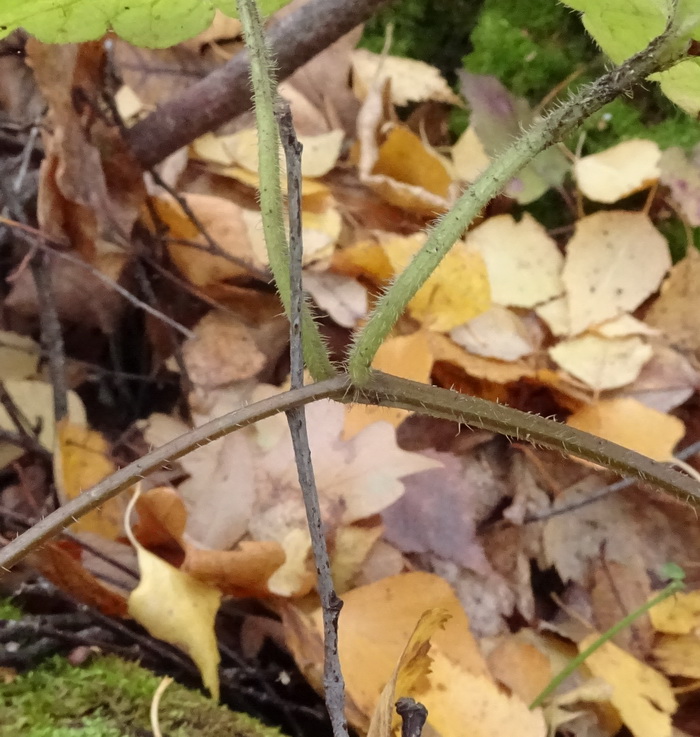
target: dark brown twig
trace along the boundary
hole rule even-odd
[[[150,168],[206,132],[211,131],[251,108],[248,53],[240,52],[221,68],[194,84],[176,99],[168,101],[158,107],[156,111],[130,128],[129,141],[134,153],[146,170]],[[285,16],[271,27],[267,35],[268,44],[276,61],[276,76],[280,81],[357,26],[364,22],[388,0],[311,0],[296,11]]]
[[[349,737],[345,712],[345,685],[340,665],[338,649],[338,622],[342,602],[335,592],[312,462],[304,406],[287,410],[287,418],[292,439],[299,481],[302,491],[317,573],[317,585],[322,608],[324,628],[324,695],[333,731],[334,737]],[[289,237],[291,305],[290,309],[291,389],[301,389],[304,384],[304,363],[302,343],[302,307],[304,300],[302,281],[302,267],[303,253],[301,207],[301,162],[302,146],[296,137],[289,106],[280,100],[278,116],[281,140],[287,165]]]

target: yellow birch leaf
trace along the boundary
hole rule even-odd
[[[574,164],[574,173],[581,192],[590,200],[610,204],[648,187],[659,179],[660,173],[659,163],[661,154],[658,144],[650,140],[636,139],[623,142],[603,151],[578,159]]]
[[[649,613],[652,624],[657,631],[669,634],[689,634],[700,627],[700,590],[685,592],[680,592],[653,607]]]
[[[671,737],[672,731],[671,717],[677,709],[677,703],[671,685],[666,677],[649,666],[641,662],[611,642],[607,642],[586,659],[586,664],[594,676],[601,678],[614,687],[610,701],[619,713],[622,720],[635,737]],[[600,635],[594,632],[577,645],[581,652],[590,646]]]
[[[451,151],[453,163],[458,179],[464,182],[473,182],[490,166],[491,160],[472,126],[466,129],[453,146]]]
[[[589,327],[635,309],[658,288],[663,277],[672,265],[667,241],[654,226],[648,216],[642,212],[602,211],[580,219],[577,223],[574,235],[569,242],[562,276],[567,292],[572,333],[576,334]]]
[[[661,462],[667,462],[673,459],[673,449],[685,434],[685,426],[680,419],[653,409],[632,398],[616,398],[608,400],[602,400],[592,405],[586,406],[573,413],[567,420],[568,425],[611,441]],[[671,603],[675,600],[671,598],[667,601]]]
[[[410,335],[390,338],[381,345],[372,363],[372,367],[383,372],[423,383],[428,383],[433,360],[426,331],[417,331]],[[374,422],[385,421],[396,427],[410,414],[407,410],[385,407],[358,405],[349,405],[346,411],[343,438],[352,438],[363,429]]]
[[[220,658],[214,627],[215,617],[221,602],[220,591],[194,578],[189,574],[178,569],[143,548],[134,537],[129,524],[130,513],[138,497],[138,492],[132,498],[126,510],[125,527],[128,538],[136,550],[141,577],[138,585],[129,595],[128,610],[131,616],[146,628],[151,635],[176,646],[188,654],[196,664],[202,676],[203,682],[215,700],[219,699],[219,685],[218,666]]]
[[[54,470],[56,487],[61,503],[65,503],[79,496],[84,490],[88,489],[114,472],[116,467],[110,456],[111,449],[103,436],[98,432],[64,418],[57,425],[57,446],[54,456]],[[112,541],[122,534],[122,523],[125,506],[122,495],[108,500],[98,508],[86,514],[70,527],[72,532],[89,532],[97,534]]]
[[[394,707],[398,698],[411,697],[418,699],[418,691],[424,691],[427,685],[427,678],[432,660],[429,654],[430,639],[435,631],[444,625],[451,615],[446,610],[436,608],[425,611],[417,624],[398,662],[390,679],[384,688],[371,719],[367,737],[391,737],[399,719]]]
[[[666,635],[662,636],[654,647],[653,653],[654,659],[660,669],[669,675],[678,676],[700,680],[700,640],[696,635],[685,634],[680,636]]]
[[[438,332],[446,332],[486,311],[491,305],[490,285],[484,260],[477,251],[458,241],[446,255],[437,268],[408,304],[408,312],[427,327]],[[381,243],[395,272],[402,272],[425,241],[425,234],[420,233],[409,237],[395,237]]]
[[[561,277],[563,259],[556,243],[541,224],[527,213],[517,222],[510,214],[490,218],[470,232],[466,238],[466,243],[480,252],[485,261],[493,299],[498,305],[520,307],[533,307],[561,294],[564,288]]]

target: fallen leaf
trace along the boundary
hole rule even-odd
[[[56,430],[53,405],[53,387],[45,382],[33,380],[8,380],[3,383],[11,399],[27,420],[32,428],[38,428],[37,436],[40,443],[49,451],[53,453],[56,440]],[[72,424],[87,426],[87,419],[85,409],[78,395],[72,391],[68,391],[68,418]],[[4,441],[0,446],[0,468],[4,468],[9,463],[23,455],[24,451],[20,448]],[[0,428],[15,433],[17,429],[4,407],[0,406]]]
[[[700,591],[682,591],[677,593],[653,607],[650,611],[649,615],[654,628],[659,632],[676,635],[684,635],[695,633],[700,625]]]
[[[677,703],[670,683],[663,675],[649,666],[641,662],[612,643],[607,641],[587,658],[586,665],[594,676],[601,678],[613,686],[613,692],[610,701],[617,710],[624,723],[635,737],[671,737],[672,731],[671,718],[677,708]],[[583,653],[600,635],[594,632],[579,643],[579,651]]]
[[[20,380],[34,377],[38,368],[40,356],[40,346],[30,338],[10,331],[0,330],[0,376],[2,381],[11,380]]]
[[[634,381],[639,375],[644,365],[652,356],[652,348],[637,336],[614,339],[603,338],[592,334],[587,334],[580,337],[560,342],[547,351],[551,358],[563,369],[592,388],[599,391],[621,387]]]
[[[127,613],[127,601],[123,594],[107,586],[86,569],[79,555],[73,554],[70,547],[64,541],[49,540],[37,550],[29,555],[27,562],[63,592],[68,593],[78,601],[96,609],[106,615],[113,617],[125,617]]]
[[[266,357],[258,348],[251,331],[246,325],[228,313],[212,310],[199,321],[194,329],[195,337],[187,339],[182,346],[182,355],[189,379],[199,388],[206,390],[223,386],[254,377],[266,364]]]
[[[700,639],[693,633],[676,636],[665,635],[661,636],[654,648],[653,653],[654,660],[658,667],[668,675],[700,680]]]
[[[626,313],[594,327],[591,331],[603,337],[612,338],[624,337],[633,335],[656,336],[659,332],[642,321],[635,318],[631,315]]]
[[[171,197],[152,197],[152,204],[159,218],[168,228],[170,238],[195,242],[199,247],[169,244],[168,251],[174,263],[184,276],[195,286],[204,286],[228,279],[249,275],[246,264],[259,268],[265,268],[256,259],[251,246],[243,208],[232,201],[216,196],[197,194],[181,195],[215,243],[234,260],[207,252],[208,247],[206,241],[197,228],[182,211],[180,207]]]
[[[688,225],[695,227],[700,226],[700,165],[698,161],[698,148],[688,155],[681,148],[671,147],[663,152],[659,164],[662,184],[670,188],[672,196],[679,207]]]
[[[491,304],[489,282],[484,261],[478,252],[461,242],[457,242],[446,255],[432,274],[408,304],[408,311],[416,319],[432,330],[439,332],[447,331],[465,322],[488,309]],[[426,234],[420,233],[413,236],[405,237],[396,236],[382,241],[382,246],[395,272],[399,273],[407,266],[416,252],[425,244]]]
[[[529,366],[522,362],[505,362],[473,355],[467,352],[448,337],[437,333],[429,333],[429,339],[434,361],[446,362],[457,366],[470,376],[500,384],[505,384],[517,381],[521,378],[535,375],[535,371]]]
[[[644,213],[618,211],[602,211],[578,220],[574,235],[568,243],[563,275],[568,299],[571,330],[574,335],[592,325],[608,320],[635,309],[658,288],[663,277],[671,265],[669,249],[666,241]]]
[[[105,438],[98,432],[64,418],[57,425],[57,447],[54,454],[54,475],[56,487],[60,502],[64,504],[76,498],[82,493],[116,471],[116,466],[111,457],[111,449]],[[125,507],[124,495],[121,495],[108,500],[76,521],[70,528],[74,532],[91,532],[108,539],[113,540],[122,535],[122,524]]]
[[[597,153],[577,159],[574,164],[574,173],[579,189],[590,200],[611,204],[648,187],[658,180],[660,174],[659,163],[661,152],[658,145],[654,141],[642,139],[634,139],[623,142]]]
[[[355,328],[359,321],[368,315],[368,296],[367,289],[355,279],[339,274],[329,272],[319,273],[308,271],[303,274],[303,289],[308,292],[318,306],[327,313],[338,325],[348,328]]]
[[[389,680],[383,689],[367,730],[367,737],[392,737],[400,719],[395,710],[396,701],[401,698],[416,697],[426,688],[432,660],[429,654],[430,638],[437,629],[444,626],[450,615],[446,610],[434,608],[425,612],[419,620]]]
[[[535,312],[540,319],[546,324],[552,334],[556,337],[568,336],[572,334],[569,316],[569,308],[567,296],[562,296],[535,307]]]
[[[647,323],[653,327],[659,329],[669,342],[678,349],[689,352],[697,357],[700,352],[700,328],[697,317],[700,300],[700,253],[691,247],[684,258],[674,265],[669,276],[662,286],[661,294],[651,306],[645,318]]]
[[[335,536],[331,565],[331,571],[335,589],[337,594],[341,595],[352,588],[355,580],[363,569],[364,563],[372,550],[381,537],[384,530],[381,525],[367,527],[359,525],[350,525],[339,528]]]
[[[458,96],[454,94],[438,69],[421,61],[399,57],[376,54],[364,49],[356,49],[351,53],[353,80],[353,87],[359,99],[366,99],[369,89],[385,84],[386,80],[391,81],[391,100],[394,105],[404,106],[411,102],[431,100],[462,106],[463,104]]]
[[[470,124],[480,140],[488,157],[496,157],[533,122],[533,114],[526,100],[514,97],[495,76],[471,74],[465,70],[458,70],[461,91],[467,100],[470,110]],[[552,147],[537,156],[522,169],[506,188],[506,194],[524,205],[536,200],[550,188],[561,184],[570,167],[568,160],[557,147]]]
[[[601,400],[575,412],[567,418],[567,425],[616,443],[660,462],[672,461],[675,446],[684,436],[686,431],[683,422],[677,418],[650,408],[631,398],[618,398]]]
[[[499,305],[493,305],[490,309],[473,318],[464,324],[452,329],[450,333],[451,339],[472,354],[494,358],[504,361],[514,361],[535,352],[535,347],[523,320],[513,312]]]
[[[451,150],[452,159],[456,174],[460,181],[472,183],[489,167],[491,161],[473,127],[469,126],[455,143]]]
[[[509,215],[493,216],[468,233],[466,240],[467,245],[474,247],[481,253],[486,264],[493,301],[504,306],[533,307],[561,294],[563,290],[561,275],[563,260],[555,241],[548,235],[546,229],[531,216],[526,213],[518,223]]]
[[[431,366],[433,362],[426,331],[417,331],[409,335],[391,337],[384,341],[378,350],[371,364],[374,369],[422,383],[429,383]],[[343,437],[347,439],[352,438],[364,428],[378,421],[385,421],[396,427],[410,414],[408,411],[394,408],[364,405],[349,405],[346,411]]]
[[[149,631],[151,635],[176,646],[188,654],[196,664],[213,699],[218,700],[219,696],[218,666],[220,659],[214,627],[214,621],[221,602],[221,593],[216,589],[179,570],[148,551],[137,541],[130,529],[129,517],[138,496],[134,495],[127,508],[125,522],[126,533],[137,554],[141,577],[138,585],[130,594],[128,604],[129,614]]]
[[[487,655],[487,662],[492,675],[525,703],[530,704],[552,679],[552,670],[549,658],[533,645],[509,634],[502,638],[491,652]]]

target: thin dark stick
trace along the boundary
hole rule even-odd
[[[50,256],[46,251],[36,252],[31,261],[31,268],[36,287],[40,316],[42,346],[48,355],[49,373],[53,390],[54,419],[57,423],[68,415],[68,392],[66,378],[66,365],[64,341],[56,303],[50,264]]]
[[[46,448],[35,438],[31,436],[10,431],[0,428],[0,442],[6,443],[20,447],[25,451],[39,456],[45,460],[50,460],[53,454]]]
[[[345,686],[338,655],[338,621],[342,603],[334,589],[329,558],[311,456],[304,406],[286,412],[292,439],[299,481],[303,496],[318,578],[318,590],[322,608],[324,629],[324,698],[331,722],[334,737],[349,737],[345,712]],[[301,389],[304,384],[304,364],[302,342],[302,307],[304,299],[302,283],[302,258],[303,254],[301,208],[301,162],[302,146],[296,137],[289,106],[281,101],[278,116],[281,140],[287,165],[290,272],[291,301],[290,308],[291,389]]]
[[[396,710],[402,720],[401,737],[421,737],[422,731],[428,716],[428,711],[424,705],[409,697],[403,697],[398,700],[395,705]]]
[[[247,52],[240,52],[223,66],[190,87],[175,99],[164,102],[153,113],[130,128],[129,141],[133,152],[144,167],[148,169],[206,132],[212,131],[251,108],[251,92],[249,84],[249,61]],[[364,22],[388,0],[311,0],[305,5],[274,23],[267,35],[268,44],[276,61],[276,76],[280,82],[305,63],[357,26]]]
[[[639,482],[639,479],[631,478],[624,478],[605,487],[601,490],[580,501],[564,507],[550,509],[542,512],[529,515],[525,517],[524,524],[544,521],[561,515],[570,513],[602,500]],[[700,452],[700,441],[697,441],[676,454],[676,458],[680,460],[685,461]]]

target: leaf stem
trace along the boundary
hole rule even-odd
[[[369,380],[371,363],[379,347],[405,309],[408,303],[433,272],[448,251],[493,197],[497,195],[519,171],[539,153],[564,138],[594,112],[633,85],[643,80],[650,74],[672,65],[683,56],[676,44],[668,43],[669,35],[665,34],[656,39],[646,48],[577,93],[535,123],[509,146],[463,194],[449,213],[443,217],[431,231],[425,244],[378,302],[366,325],[356,337],[349,356],[347,367],[354,384],[361,386]]]
[[[621,631],[629,626],[638,618],[663,601],[684,588],[683,580],[674,580],[668,585],[656,596],[620,620],[575,657],[555,676],[529,706],[530,710],[534,709],[542,705],[547,698],[581,665],[597,650]]]
[[[261,17],[255,0],[238,0],[239,13],[250,57],[250,68],[257,127],[260,183],[260,201],[263,229],[270,265],[285,312],[290,315],[290,292],[289,251],[284,226],[284,206],[280,181],[281,174],[279,161],[280,141],[275,113],[276,85],[274,78],[274,70],[264,35]],[[317,380],[329,378],[336,373],[308,307],[304,304],[302,317],[304,353],[307,365],[313,377]]]

